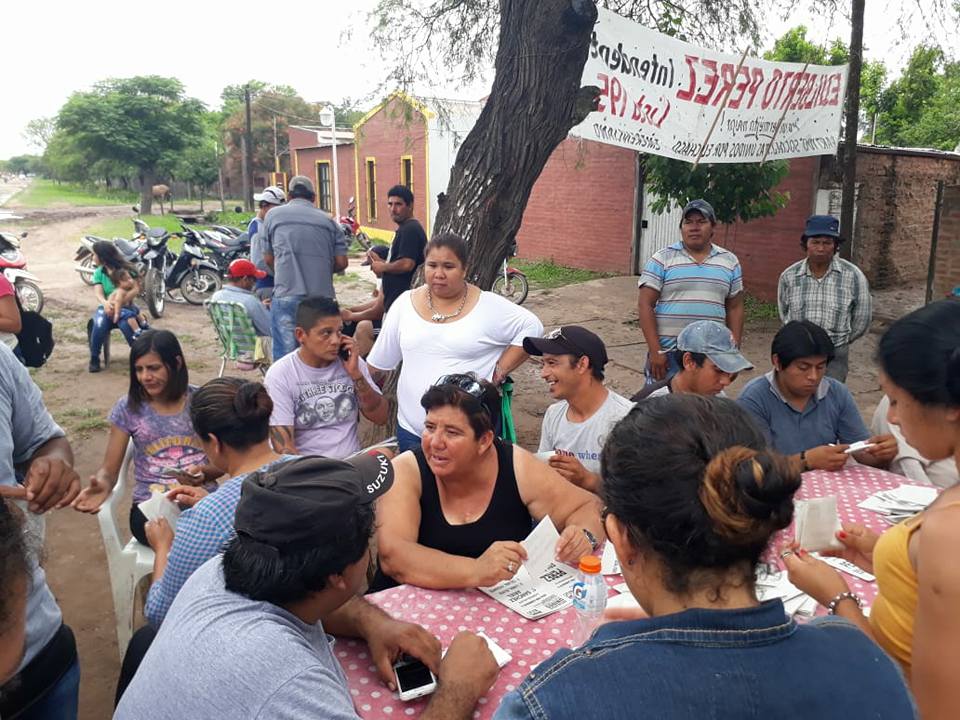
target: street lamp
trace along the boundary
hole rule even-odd
[[[332,106],[327,105],[321,109],[319,116],[319,120],[322,127],[330,128],[331,136],[331,142],[330,140],[332,160],[333,188],[335,220],[339,221],[340,213],[339,198],[338,175],[337,146],[335,115],[334,110]],[[318,143],[321,142],[320,133],[318,133]]]

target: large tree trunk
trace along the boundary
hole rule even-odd
[[[140,215],[150,215],[152,210],[153,194],[153,187],[155,180],[155,172],[154,168],[141,168],[140,173],[141,186],[140,211]]]
[[[438,212],[434,234],[454,231],[470,243],[469,275],[481,288],[489,289],[499,267],[514,242],[532,187],[554,149],[595,107],[599,88],[579,86],[588,53],[592,29],[598,14],[593,0],[500,0],[500,35],[492,89],[478,120],[460,148],[446,192],[447,199]]]

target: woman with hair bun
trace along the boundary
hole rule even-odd
[[[768,717],[786,719],[913,718],[916,712],[896,665],[850,623],[831,618],[801,626],[785,615],[781,600],[757,601],[754,573],[774,534],[792,522],[794,494],[802,483],[798,466],[767,447],[766,439],[745,410],[725,398],[672,394],[639,403],[609,434],[602,455],[602,498],[606,503],[604,523],[609,542],[613,543],[627,587],[646,613],[600,626],[582,648],[563,649],[537,667],[516,691],[506,695],[495,720],[544,719],[642,716],[667,720],[693,718],[735,719]]]
[[[960,668],[960,569],[955,552],[960,545],[960,485],[945,490],[926,510],[892,527],[880,535],[858,524],[845,524],[836,536],[844,547],[839,554],[877,576],[878,592],[868,620],[861,611],[859,601],[838,572],[797,547],[785,557],[792,582],[824,604],[833,603],[837,614],[854,621],[900,663],[908,679],[924,720],[957,717],[960,695],[957,673]],[[960,469],[960,301],[950,299],[932,303],[894,322],[881,339],[876,357],[881,367],[881,386],[890,400],[887,421],[899,426],[907,442],[931,461],[953,459]]]
[[[194,571],[207,560],[217,554],[233,532],[233,519],[245,475],[292,456],[283,456],[274,452],[269,440],[269,420],[274,405],[262,383],[229,377],[212,380],[197,390],[190,405],[191,422],[210,462],[225,473],[228,478],[215,493],[209,494],[201,488],[192,486],[176,486],[167,493],[169,498],[188,507],[178,518],[176,536],[166,520],[160,519],[147,523],[146,534],[156,554],[152,584],[147,597],[145,615],[154,627],[159,627],[179,590]]]

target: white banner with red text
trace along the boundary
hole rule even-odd
[[[608,10],[600,9],[581,83],[601,88],[599,108],[571,131],[574,136],[644,152],[693,162],[699,157],[703,163],[739,163],[836,153],[847,81],[848,66],[822,66],[768,61],[747,57],[740,66],[741,57],[702,48],[643,27]]]

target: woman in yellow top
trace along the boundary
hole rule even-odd
[[[960,566],[956,553],[960,545],[960,485],[944,491],[928,509],[878,535],[860,525],[847,525],[836,535],[844,547],[841,555],[877,576],[878,594],[868,619],[860,611],[860,602],[837,571],[798,548],[782,553],[792,582],[838,615],[852,620],[875,639],[904,668],[924,720],[958,717],[960,698]],[[960,300],[943,300],[929,305],[896,321],[882,338],[878,351],[883,389],[890,398],[889,422],[899,425],[907,441],[932,461],[953,457],[960,467]]]

